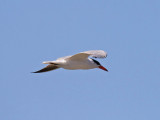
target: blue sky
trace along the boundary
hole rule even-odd
[[[160,93],[160,53],[159,55],[160,47],[160,21],[160,1],[156,0],[78,0],[2,0],[0,2],[0,34],[1,69],[0,84],[0,119],[5,120],[92,120],[156,120],[160,119]],[[107,59],[96,59],[110,71],[106,72],[99,69],[85,70],[68,70],[60,69],[46,73],[38,74],[29,73],[38,70],[46,65],[41,64],[43,61],[54,60],[60,57],[74,54],[80,52],[90,50],[96,50],[101,49],[107,51],[108,55]]]

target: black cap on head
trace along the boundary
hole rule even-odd
[[[94,62],[95,63],[98,65],[101,65],[99,62],[94,59],[92,59]]]

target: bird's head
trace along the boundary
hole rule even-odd
[[[92,59],[95,65],[96,63],[97,67],[103,70],[108,72],[108,70],[100,64],[97,60],[93,59]]]

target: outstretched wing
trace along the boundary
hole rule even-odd
[[[87,51],[76,54],[70,57],[69,59],[74,60],[79,60],[86,59],[90,56],[96,58],[103,58],[107,57],[107,53],[105,51],[101,50],[90,50],[92,51]]]
[[[32,73],[37,73],[46,72],[60,68],[58,67],[53,64],[49,64],[49,65],[42,69],[38,71]]]

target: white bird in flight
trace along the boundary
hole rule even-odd
[[[53,70],[60,68],[69,69],[69,70],[84,69],[88,69],[99,68],[103,70],[108,71],[105,67],[102,66],[99,62],[92,58],[88,58],[90,55],[90,57],[99,58],[105,58],[107,57],[107,53],[105,51],[101,50],[91,50],[89,51],[81,52],[71,56],[61,57],[63,58],[58,58],[57,60],[53,61],[47,61],[42,63],[45,64],[49,64],[46,67],[33,73],[38,73],[45,72]]]

